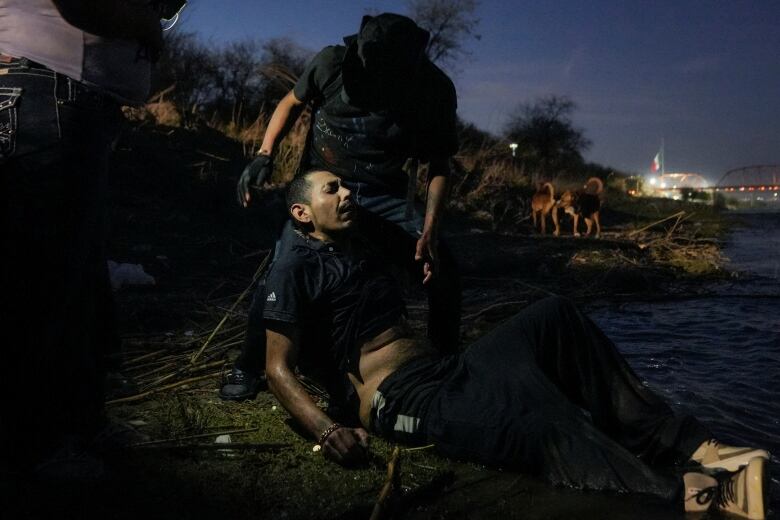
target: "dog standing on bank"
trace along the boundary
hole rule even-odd
[[[568,190],[563,193],[560,200],[556,205],[556,209],[553,213],[555,222],[558,208],[562,208],[565,212],[573,217],[573,236],[580,236],[578,226],[580,217],[584,218],[586,225],[586,229],[585,236],[590,236],[594,222],[596,226],[595,238],[600,238],[600,214],[601,200],[600,196],[604,189],[603,181],[596,177],[590,177],[581,190],[572,191]],[[589,186],[595,186],[595,190],[589,190]]]

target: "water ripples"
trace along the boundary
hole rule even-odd
[[[722,294],[716,297],[661,303],[630,303],[599,309],[590,315],[616,344],[640,377],[679,411],[692,414],[707,424],[719,438],[728,443],[764,447],[774,454],[771,463],[772,510],[780,513],[780,366],[780,284],[778,262],[780,258],[780,216],[758,216],[754,227],[736,232],[725,251],[737,268],[750,270],[755,276],[716,287]]]

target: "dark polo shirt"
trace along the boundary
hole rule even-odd
[[[399,284],[386,269],[384,263],[374,255],[370,254],[359,238],[350,240],[348,252],[335,243],[326,243],[295,233],[292,246],[276,259],[266,281],[266,298],[263,315],[266,322],[275,321],[297,325],[307,340],[302,342],[302,349],[314,348],[319,350],[313,355],[320,355],[325,348],[342,373],[358,373],[359,349],[362,344],[398,322],[406,311]]]

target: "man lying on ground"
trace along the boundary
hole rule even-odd
[[[720,445],[704,425],[691,416],[675,415],[667,404],[643,385],[609,339],[567,299],[550,297],[524,310],[459,354],[442,357],[424,341],[412,336],[397,281],[384,272],[382,260],[374,258],[356,230],[361,211],[339,179],[328,172],[312,170],[290,182],[287,204],[298,231],[295,243],[268,277],[264,318],[267,324],[267,374],[269,386],[285,408],[319,443],[325,456],[345,466],[364,462],[369,431],[397,442],[433,445],[443,455],[489,465],[505,467],[540,476],[553,483],[587,489],[643,493],[684,505],[686,512],[717,508],[749,518],[764,518],[763,487],[767,451]],[[330,374],[340,378],[363,427],[341,426],[314,404],[295,376],[294,367],[315,359],[321,365],[330,361]],[[303,336],[320,338],[320,342],[302,341]]]

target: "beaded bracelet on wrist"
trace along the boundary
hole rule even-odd
[[[342,425],[336,422],[332,423],[320,436],[318,440],[318,445],[323,446],[329,436],[338,429],[342,427]]]

